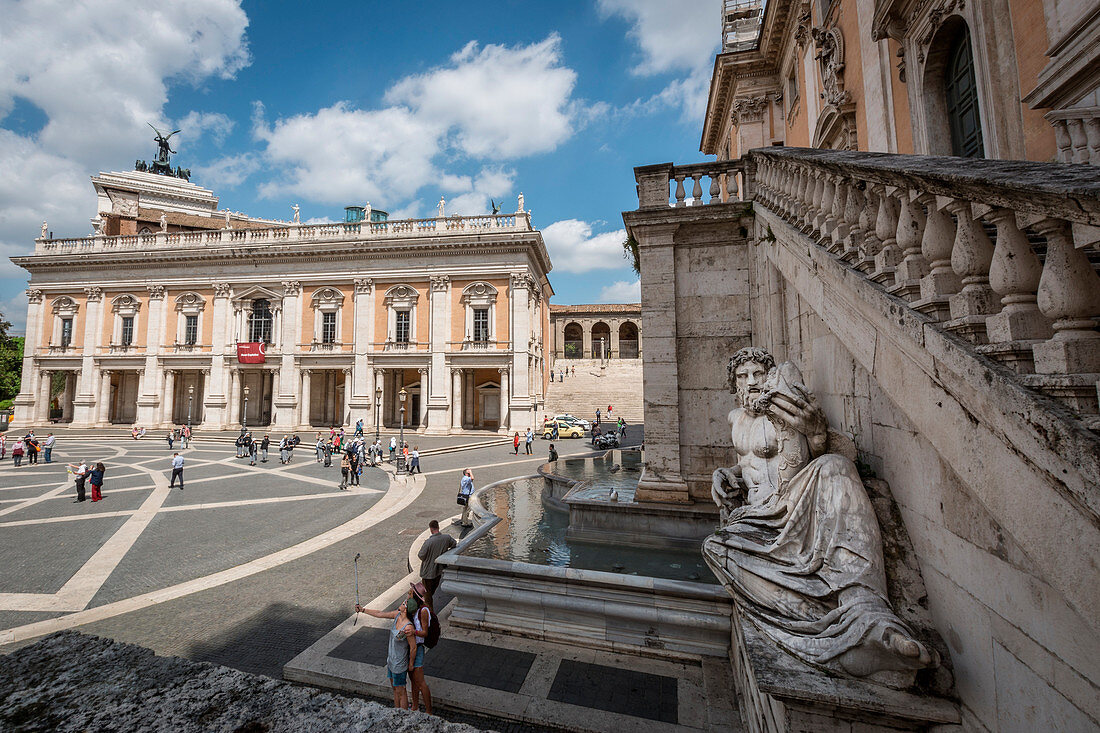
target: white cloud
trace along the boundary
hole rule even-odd
[[[697,0],[686,3],[670,3],[664,0],[599,0],[599,10],[605,17],[620,16],[630,24],[628,35],[639,45],[640,59],[634,73],[645,76],[670,73],[683,75],[672,81],[659,93],[648,99],[638,101],[623,112],[640,112],[658,105],[681,109],[684,120],[699,120],[705,112],[710,77],[715,55],[721,43],[721,16],[722,0]]]
[[[182,131],[171,142],[178,141],[185,144],[195,142],[204,135],[209,135],[217,145],[221,145],[225,138],[235,128],[235,122],[223,113],[191,111],[174,125]]]
[[[429,184],[457,194],[461,204],[472,211],[511,186],[511,173],[482,171],[478,181],[446,170],[448,161],[473,157],[497,162],[554,149],[572,134],[580,105],[571,98],[577,73],[562,65],[561,39],[554,33],[541,42],[525,46],[480,45],[471,41],[444,65],[398,81],[384,96],[386,107],[365,111],[343,101],[321,110],[267,123],[261,104],[254,115],[254,136],[267,144],[265,155],[281,175],[260,188],[268,198],[296,194],[331,204],[366,198],[383,206],[407,199]]]
[[[446,200],[446,215],[478,215],[491,213],[491,200],[503,206],[502,199],[513,190],[514,180],[514,171],[484,168],[471,183],[470,191]],[[509,213],[502,207],[502,213]]]
[[[569,219],[555,222],[542,230],[543,238],[547,246],[555,272],[583,273],[591,270],[621,268],[627,264],[624,259],[622,243],[627,237],[624,229],[593,235],[591,224],[575,219]]]
[[[641,301],[640,288],[640,279],[632,281],[617,281],[609,285],[603,287],[600,292],[597,302],[602,303],[637,303]]]
[[[216,160],[207,165],[193,167],[192,179],[195,183],[214,190],[221,188],[231,188],[237,186],[254,173],[260,168],[260,161],[255,155],[248,153],[241,153]]]

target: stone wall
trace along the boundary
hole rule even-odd
[[[1095,557],[1089,557],[1095,527],[1065,504],[1052,484],[1020,472],[1006,485],[993,473],[960,475],[932,441],[950,441],[976,453],[989,467],[1012,460],[1012,447],[977,413],[964,420],[952,419],[953,408],[963,408],[950,385],[911,378],[904,401],[889,393],[880,380],[895,381],[904,371],[903,357],[875,327],[883,321],[882,305],[852,292],[843,307],[828,295],[851,291],[832,271],[801,259],[802,241],[776,221],[768,222],[779,241],[754,248],[752,270],[753,343],[770,349],[778,359],[795,361],[827,413],[831,425],[853,437],[866,464],[889,484],[918,555],[933,619],[950,650],[966,729],[994,731],[1093,730],[1100,719],[1100,699],[1095,681],[1100,679],[1100,653],[1093,612],[1091,620],[1081,612],[1081,597],[1070,598],[1059,574],[1067,571],[1095,587]],[[941,413],[934,432],[915,424],[929,410]],[[1020,528],[1007,526],[1006,517],[1023,518],[1035,534],[1027,538]],[[1047,560],[1052,548],[1068,549],[1069,562]],[[1008,497],[1022,484],[1029,499],[1019,503]],[[1006,513],[987,497],[998,494],[1011,504]],[[872,353],[873,372],[852,351]],[[824,303],[829,309],[824,319],[818,311]]]

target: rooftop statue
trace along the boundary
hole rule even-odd
[[[182,130],[177,130],[170,133],[166,136],[150,123],[146,123],[153,129],[156,134],[155,140],[158,144],[158,155],[155,162],[167,165],[170,159],[169,156],[177,152],[170,148],[169,139]]]
[[[136,160],[134,170],[140,172],[149,172],[161,175],[176,177],[189,181],[191,170],[177,166],[174,170],[170,163],[170,156],[178,152],[171,149],[169,139],[182,131],[177,129],[166,135],[150,123],[146,123],[156,132],[155,140],[159,146],[157,156],[150,164],[143,160]]]
[[[844,437],[828,429],[826,418],[793,363],[778,364],[765,349],[748,347],[737,352],[727,366],[728,382],[740,405],[728,415],[738,461],[735,466],[715,470],[711,492],[720,509],[722,527],[703,543],[704,558],[735,598],[740,613],[776,643],[801,660],[822,668],[900,688],[911,684],[913,670],[939,665],[938,653],[921,642],[891,608],[888,600],[882,541],[876,515],[852,459],[829,450]]]

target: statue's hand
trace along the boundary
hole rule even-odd
[[[771,397],[771,410],[772,414],[796,431],[806,436],[813,454],[818,455],[824,452],[827,439],[828,429],[827,420],[815,396],[809,392],[796,387],[801,396],[791,395],[780,392]]]
[[[730,508],[735,498],[741,491],[739,479],[739,467],[719,468],[712,473],[712,497],[718,507],[724,510]]]

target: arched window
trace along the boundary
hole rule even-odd
[[[633,322],[625,321],[619,325],[619,358],[628,359],[634,359],[639,357],[639,334],[637,326]]]
[[[968,30],[964,25],[949,49],[945,72],[944,87],[953,154],[957,156],[983,158],[984,154],[977,88],[975,79],[974,62]]]
[[[267,344],[273,343],[272,338],[273,316],[270,303],[267,299],[257,299],[252,301],[252,310],[249,320],[249,333],[251,342],[261,342]]]
[[[572,322],[565,326],[563,336],[563,358],[583,358],[583,330],[580,324]]]

